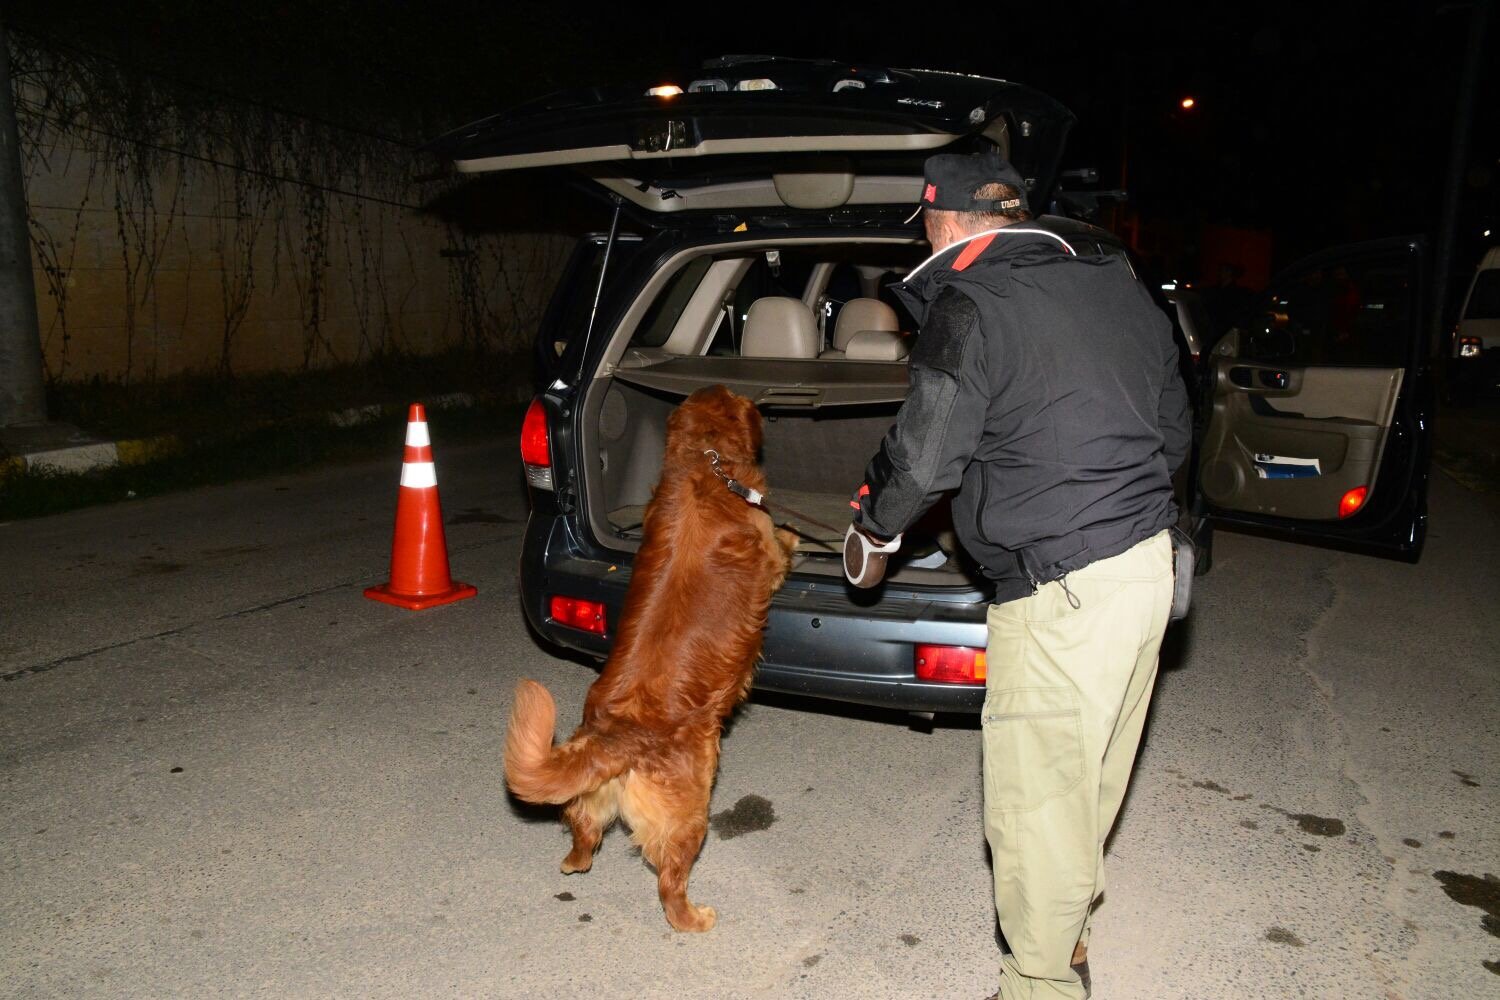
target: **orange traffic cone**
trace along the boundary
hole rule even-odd
[[[413,610],[419,610],[476,596],[477,587],[451,580],[435,472],[424,408],[420,403],[410,406],[395,526],[389,583],[365,589],[364,595],[371,599]]]

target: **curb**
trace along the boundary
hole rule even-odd
[[[41,450],[13,456],[0,461],[0,482],[13,475],[29,473],[82,474],[119,465],[138,465],[176,454],[182,450],[181,440],[174,434],[150,438],[92,442],[60,448]]]
[[[148,438],[90,442],[66,447],[42,450],[0,459],[0,481],[17,474],[28,473],[80,474],[121,465],[139,465],[177,454],[183,450],[182,438],[174,434]],[[471,409],[483,402],[520,403],[529,401],[533,394],[529,385],[513,385],[480,394],[454,392],[428,397],[424,403],[430,410]],[[329,425],[341,428],[353,428],[388,416],[406,413],[406,404],[371,404],[325,413]]]

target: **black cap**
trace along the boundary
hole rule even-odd
[[[1026,190],[1024,180],[1016,169],[996,152],[976,155],[954,154],[936,154],[926,160],[924,170],[924,188],[918,210],[925,207],[962,212],[999,212],[1026,208]],[[994,183],[1008,185],[1017,191],[1017,197],[1002,199],[975,198],[975,192],[985,186]]]

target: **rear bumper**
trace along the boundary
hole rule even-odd
[[[917,680],[914,671],[914,646],[923,643],[985,647],[987,601],[980,594],[888,593],[866,606],[858,605],[842,582],[793,579],[776,595],[769,614],[762,660],[754,681],[757,689],[914,711],[978,712],[984,699],[984,685],[936,684]],[[630,576],[630,567],[587,555],[565,519],[533,513],[528,525],[520,566],[520,588],[524,610],[533,627],[549,641],[600,658],[607,657]],[[606,635],[594,635],[554,622],[548,615],[549,598],[555,594],[602,602],[606,607]]]

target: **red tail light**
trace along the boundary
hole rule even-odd
[[[550,446],[545,408],[540,398],[535,398],[531,403],[524,417],[520,442],[521,454],[528,482],[535,488],[553,489],[553,479],[551,469]]]
[[[918,645],[915,650],[915,672],[918,679],[942,683],[983,684],[987,675],[985,650],[976,648],[938,645]]]
[[[605,607],[602,603],[557,595],[550,597],[549,616],[555,622],[584,631],[601,635],[605,634]]]
[[[1366,500],[1368,493],[1368,486],[1360,486],[1346,492],[1341,499],[1339,506],[1339,518],[1346,518],[1351,516],[1361,509]]]

